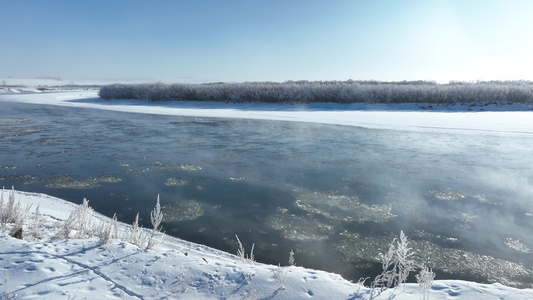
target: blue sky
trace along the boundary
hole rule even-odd
[[[317,1],[313,0],[217,1],[110,1],[0,0],[0,76],[23,77],[49,76],[67,78],[142,78],[180,82],[320,80],[435,80],[441,82],[452,80],[533,80],[533,0],[501,0],[433,0]]]

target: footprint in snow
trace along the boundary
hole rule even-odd
[[[457,286],[453,285],[449,286],[445,285],[442,285],[437,283],[432,285],[431,289],[434,290],[438,291],[447,290],[446,292],[449,296],[453,297],[457,297],[461,295],[461,294]]]
[[[30,272],[36,271],[38,269],[33,265],[31,265],[27,267],[26,266],[25,271]]]

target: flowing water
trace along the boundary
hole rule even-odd
[[[390,242],[402,229],[409,238],[418,258],[429,263],[437,274],[437,279],[451,278],[503,283],[518,286],[530,286],[532,280],[533,178],[533,137],[485,133],[415,132],[290,122],[203,118],[125,113],[81,108],[2,102],[0,113],[0,185],[30,191],[47,193],[79,204],[85,196],[94,209],[109,216],[116,213],[120,221],[131,223],[139,211],[145,227],[150,227],[149,214],[159,193],[164,215],[163,227],[167,234],[235,253],[237,248],[236,233],[248,251],[254,242],[256,259],[263,262],[287,264],[290,250],[294,249],[296,264],[340,273],[354,281],[363,276],[374,276],[379,270],[378,252],[385,252]]]

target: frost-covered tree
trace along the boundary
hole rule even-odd
[[[439,84],[429,81],[405,81],[397,82],[357,81],[350,80],[346,81],[289,81],[281,83],[273,82],[217,83],[197,84],[115,84],[102,87],[99,93],[100,97],[106,99],[139,99],[153,101],[212,101],[235,102],[294,103],[331,102],[338,103],[477,103],[481,104],[494,103],[533,103],[533,82],[527,81],[456,82],[451,82],[447,84]]]

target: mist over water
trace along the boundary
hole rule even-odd
[[[89,109],[3,102],[0,114],[0,185],[49,194],[78,203],[86,196],[94,209],[109,216],[116,213],[121,222],[132,223],[137,212],[149,228],[149,213],[155,204],[156,195],[160,194],[164,215],[163,226],[166,233],[235,253],[237,233],[247,250],[255,243],[255,255],[260,262],[287,264],[289,250],[294,249],[296,264],[338,272],[355,281],[362,276],[373,276],[376,271],[378,253],[386,250],[390,242],[403,229],[422,259],[427,260],[437,273],[437,278],[471,279],[522,286],[532,283],[533,219],[533,180],[532,163],[533,137],[495,134],[467,134],[440,132],[413,132],[291,122],[199,118],[123,113]]]

